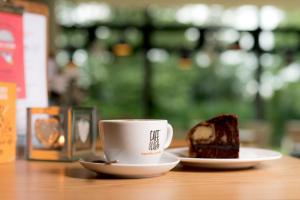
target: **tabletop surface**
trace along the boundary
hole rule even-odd
[[[121,179],[102,176],[86,170],[77,163],[66,163],[34,161],[18,160],[14,162],[0,164],[0,199],[77,199],[273,199],[300,199],[300,159],[293,158],[288,156],[284,156],[280,160],[270,161],[264,163],[254,168],[245,170],[218,171],[184,168],[179,166],[166,174],[158,177],[141,179]]]

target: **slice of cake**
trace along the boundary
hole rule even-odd
[[[221,115],[206,121],[201,122],[192,128],[188,133],[188,137],[190,144],[189,151],[190,157],[205,158],[239,158],[239,136],[238,123],[237,116],[233,115]]]

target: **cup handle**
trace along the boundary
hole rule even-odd
[[[166,141],[164,145],[164,149],[165,149],[171,144],[173,136],[173,129],[171,125],[169,124],[167,124],[167,136]]]

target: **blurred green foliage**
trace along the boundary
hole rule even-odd
[[[194,41],[188,41],[185,35],[185,30],[171,31],[160,29],[153,32],[150,39],[153,46],[163,47],[166,55],[163,59],[156,61],[143,54],[141,46],[144,38],[141,31],[130,26],[118,31],[115,25],[134,25],[138,27],[144,24],[145,20],[144,10],[113,8],[109,24],[99,25],[99,29],[103,26],[108,35],[102,38],[97,37],[88,48],[88,27],[77,30],[64,30],[58,38],[58,47],[62,49],[73,48],[87,48],[88,58],[84,65],[80,67],[82,80],[86,86],[87,94],[83,105],[97,105],[101,118],[144,118],[144,112],[143,105],[144,55],[150,60],[153,71],[153,75],[151,84],[154,103],[152,117],[168,119],[178,132],[175,132],[177,137],[184,137],[183,133],[200,120],[209,118],[222,113],[234,113],[239,116],[241,124],[255,120],[255,107],[254,100],[255,92],[248,91],[249,83],[255,82],[255,72],[258,61],[263,65],[263,71],[262,76],[276,78],[273,80],[280,80],[280,72],[293,62],[299,64],[299,56],[289,50],[297,48],[299,44],[299,33],[293,33],[279,32],[274,34],[274,49],[278,48],[281,51],[265,53],[265,61],[254,52],[247,52],[248,50],[239,49],[239,39],[232,40],[234,34],[240,35],[236,30],[230,31],[235,33],[231,35],[222,30],[214,29],[205,33],[206,40],[202,50],[210,59],[210,63],[203,65],[201,58],[197,61],[196,52],[191,52],[191,60],[190,65],[184,66],[181,61],[182,56],[178,50],[171,50],[184,47],[190,49],[198,44]],[[273,132],[272,143],[278,146],[285,131],[284,124],[287,120],[300,118],[300,85],[299,80],[291,82],[284,83],[282,87],[275,88],[268,80],[264,83],[273,90],[269,96],[264,94],[265,112],[265,120],[271,123]],[[177,9],[152,7],[148,8],[153,26],[179,25],[175,18]],[[127,57],[117,57],[111,52],[111,47],[122,40],[128,43],[135,51]],[[299,27],[299,13],[292,12],[287,14],[285,19],[278,27]],[[233,51],[237,56],[230,54],[229,59],[224,59],[223,53]],[[221,25],[221,18],[213,18],[213,25]],[[237,49],[229,49],[233,46],[237,46]]]

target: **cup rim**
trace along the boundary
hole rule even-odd
[[[99,120],[99,123],[103,123],[101,122],[108,123],[147,123],[151,122],[149,123],[158,122],[168,122],[168,120],[164,119],[102,119],[104,120]]]

